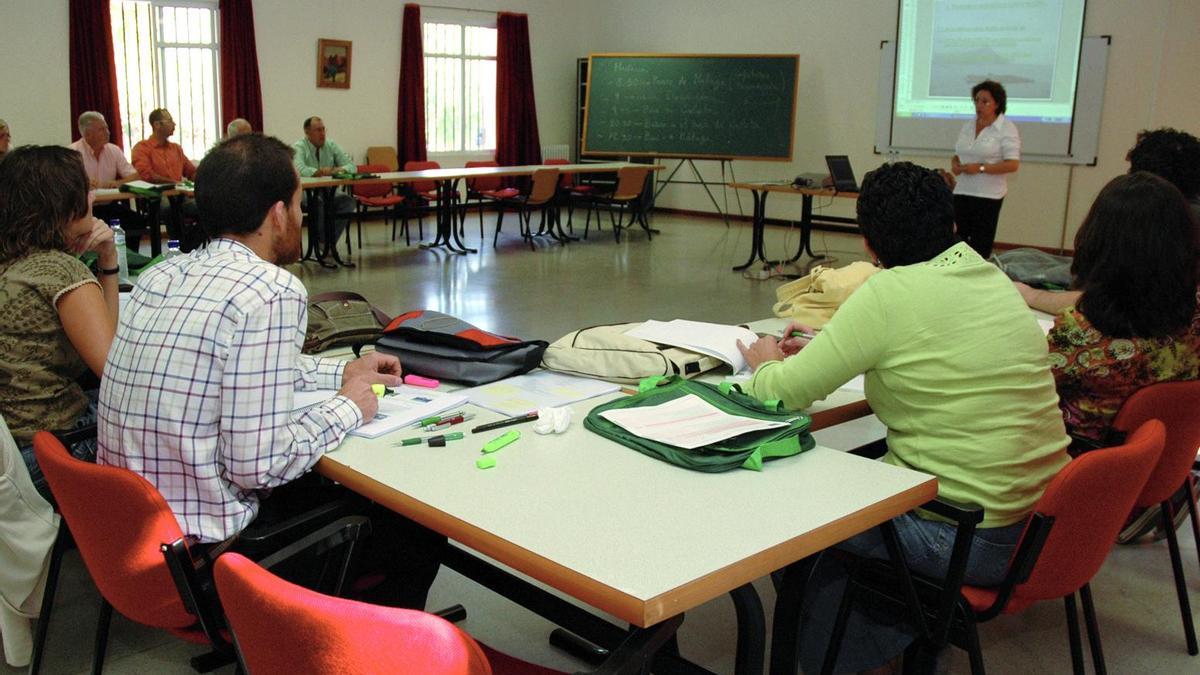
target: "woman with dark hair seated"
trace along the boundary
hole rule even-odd
[[[69,148],[50,146],[24,146],[11,151],[0,164],[0,383],[0,411],[19,446],[37,489],[48,497],[48,490],[32,452],[31,439],[37,430],[61,431],[96,423],[95,395],[85,392],[76,380],[88,370],[100,377],[115,333],[118,308],[117,255],[110,228],[90,214],[89,182],[79,153]],[[76,442],[71,449],[76,458],[95,459],[95,439]],[[75,256],[91,250],[98,255],[99,279]]]
[[[1197,313],[1197,224],[1184,196],[1167,181],[1146,171],[1113,178],[1100,192],[1075,237],[1072,271],[1075,288],[1082,292],[1074,306],[1059,313],[1048,336],[1051,364],[1074,454],[1108,444],[1109,426],[1125,400],[1139,388],[1162,381],[1200,378],[1200,317]]]
[[[955,243],[953,200],[939,173],[907,163],[883,166],[864,177],[856,214],[868,250],[883,268],[854,293],[812,341],[761,339],[742,351],[755,372],[748,391],[762,399],[780,399],[789,408],[804,409],[863,372],[866,398],[888,431],[883,461],[936,475],[942,498],[981,505],[986,513],[973,542],[965,581],[973,585],[996,585],[1002,580],[1029,513],[1051,479],[1067,462],[1067,440],[1048,364],[1045,336],[1007,277],[964,242]],[[803,672],[818,672],[845,581],[843,565],[836,557],[823,554],[805,594],[801,648]],[[837,671],[877,668],[897,656],[915,635],[902,616],[881,618],[879,610],[852,614]],[[919,573],[942,578],[948,562],[956,526],[912,511],[894,520],[910,566]],[[887,552],[877,531],[871,530],[841,543],[838,548],[862,556],[885,558]]]

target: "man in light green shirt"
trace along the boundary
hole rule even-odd
[[[1069,461],[1065,449],[1068,444],[1043,332],[1006,276],[967,245],[956,241],[951,193],[937,172],[904,162],[880,167],[865,177],[856,208],[867,248],[883,268],[854,292],[813,340],[763,338],[742,350],[755,372],[748,391],[761,399],[780,399],[788,408],[804,409],[863,372],[866,398],[888,430],[885,461],[936,475],[941,498],[984,506],[984,518],[972,543],[965,582],[983,587],[1000,583],[1023,528],[1024,520],[1053,477]],[[868,670],[894,657],[912,639],[901,622],[883,623],[854,614],[836,671]],[[844,580],[832,559],[822,558],[811,595],[805,598],[806,624],[800,639],[804,672],[818,671],[828,632]],[[938,577],[945,573],[955,526],[916,513],[905,514],[894,521],[910,566],[919,573]],[[860,556],[887,557],[881,538],[873,529],[837,546]]]
[[[294,155],[293,162],[300,177],[328,177],[339,171],[356,172],[356,165],[351,157],[341,149],[337,143],[326,139],[326,128],[321,118],[314,116],[305,120],[303,127],[306,136],[293,144]],[[351,196],[342,192],[330,190],[331,195],[326,196],[326,217],[335,218],[333,229],[333,243],[337,242],[348,225],[350,215],[355,212],[355,202]],[[325,227],[313,228],[318,239],[323,241]],[[306,193],[305,209],[311,211],[308,206]],[[328,205],[332,200],[332,208]]]

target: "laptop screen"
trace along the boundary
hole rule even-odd
[[[829,171],[835,187],[840,191],[857,192],[857,184],[848,156],[842,155],[829,155],[825,157]]]

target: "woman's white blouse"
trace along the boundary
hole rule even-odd
[[[1007,160],[1020,160],[1020,137],[1016,126],[1003,115],[999,115],[994,122],[976,136],[974,118],[963,125],[955,146],[955,152],[961,164],[992,164]],[[996,199],[1002,199],[1007,194],[1007,174],[960,173],[957,178],[954,194]]]

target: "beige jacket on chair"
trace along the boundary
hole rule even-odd
[[[22,457],[5,422],[0,417],[0,633],[7,663],[15,667],[23,667],[29,664],[32,647],[32,620],[39,614],[50,554],[59,528],[59,517],[34,487]]]

